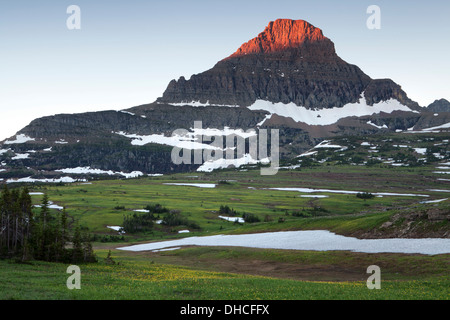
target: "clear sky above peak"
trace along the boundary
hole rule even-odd
[[[410,98],[425,106],[440,98],[450,99],[449,71],[450,33],[450,2],[433,0],[425,1],[364,1],[360,0],[340,1],[260,1],[208,1],[80,0],[71,1],[61,0],[5,0],[0,3],[0,67],[0,140],[9,138],[35,118],[60,113],[73,113],[126,108],[155,101],[162,94],[170,80],[202,72],[213,67],[216,62],[232,54],[245,42],[257,36],[270,22],[280,18],[305,20],[322,30],[325,36],[334,42],[337,54],[347,62],[357,65],[372,78],[390,78],[402,86]],[[381,29],[369,30],[366,25],[368,17],[367,8],[375,3],[381,10]],[[65,22],[71,15],[66,12],[70,4],[80,7],[81,30],[69,30]]]

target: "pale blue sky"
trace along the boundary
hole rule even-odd
[[[1,0],[0,8],[0,140],[10,137],[36,117],[61,113],[73,113],[111,109],[123,109],[153,101],[162,94],[170,80],[202,72],[214,66],[216,62],[231,54],[242,44],[259,34],[270,21],[280,18],[303,19],[322,29],[324,34],[334,42],[338,55],[349,63],[357,65],[372,78],[390,78],[402,86],[409,96],[421,105],[427,105],[439,98],[450,99],[449,73],[450,69],[450,2],[433,0],[426,1],[367,1],[363,0],[337,1],[246,1],[242,0],[218,1],[175,1],[53,0],[36,1],[28,0]],[[81,9],[81,30],[68,30],[66,26],[67,15],[66,10],[69,5],[78,5]],[[370,30],[366,27],[367,7],[374,4],[381,8],[381,30]]]

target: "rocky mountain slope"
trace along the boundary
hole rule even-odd
[[[193,75],[188,81],[184,77],[171,81],[159,102],[168,103],[197,103],[216,105],[227,105],[250,106],[257,100],[267,100],[275,103],[280,102],[286,104],[291,103],[308,108],[326,108],[341,107],[349,103],[355,103],[360,99],[361,93],[365,92],[366,101],[370,105],[393,98],[414,109],[420,107],[408,98],[398,85],[388,79],[374,81],[356,66],[347,63],[336,54],[333,42],[324,36],[321,30],[302,20],[279,19],[271,23],[255,38],[244,44],[234,53],[216,64],[213,68],[198,75]]]
[[[0,182],[20,178],[60,178],[67,174],[77,172],[86,177],[102,175],[130,176],[198,170],[202,166],[197,163],[174,164],[171,158],[172,147],[184,145],[186,139],[192,142],[199,141],[194,134],[202,133],[205,137],[217,136],[225,141],[227,136],[250,136],[258,133],[260,129],[278,129],[280,133],[280,157],[284,159],[294,157],[318,144],[325,138],[341,135],[367,135],[378,132],[410,131],[431,128],[438,131],[447,130],[450,122],[449,102],[442,98],[425,109],[411,100],[398,84],[389,79],[372,79],[359,68],[344,61],[337,55],[333,42],[318,28],[302,20],[279,19],[270,23],[258,36],[243,44],[237,51],[217,63],[214,67],[187,80],[183,77],[171,81],[162,96],[155,102],[120,111],[107,111],[78,114],[63,114],[36,119],[14,136],[0,144]],[[176,129],[183,129],[191,133],[189,137],[172,136]],[[199,147],[205,150],[211,148],[208,142],[200,141]],[[201,121],[202,129],[194,128],[196,122]],[[225,146],[217,151],[225,152]]]
[[[450,102],[445,99],[438,99],[440,100],[436,100],[431,104],[427,107],[427,110],[431,112],[438,112],[436,113],[443,112],[450,112]]]

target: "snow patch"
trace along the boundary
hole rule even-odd
[[[216,184],[197,183],[162,183],[165,185],[169,185],[186,186],[190,186],[202,188],[215,188]]]
[[[326,198],[330,196],[325,195],[302,195],[299,197],[308,198]]]
[[[190,150],[198,149],[202,149],[221,150],[220,148],[205,144],[197,142],[192,141],[189,137],[174,135],[176,136],[167,137],[162,134],[156,134],[144,136],[140,135],[133,134],[129,134],[122,132],[117,132],[115,133],[132,139],[131,144],[134,145],[141,146],[152,143],[158,144],[169,145],[167,146],[177,147]]]
[[[362,192],[360,191],[356,191],[338,190],[322,189],[300,188],[265,188],[270,190],[289,191],[295,191],[303,193],[316,193],[314,192],[331,193],[352,194],[357,194]],[[372,193],[374,196],[379,195],[386,196],[390,195],[395,196],[410,196],[425,197],[429,197],[429,195],[414,194],[410,194],[392,193],[376,192],[378,193]]]
[[[28,158],[30,154],[29,153],[26,153],[22,154],[16,154],[16,156],[12,157],[11,160],[19,160],[26,159]]]
[[[219,218],[232,222],[244,223],[246,221],[241,217],[234,217],[222,216],[218,216]]]
[[[317,151],[310,151],[303,153],[296,157],[303,157],[313,155],[319,152]]]
[[[171,251],[181,249],[181,247],[174,247],[172,248],[168,248],[156,250],[152,250],[152,252],[158,252]]]
[[[431,131],[443,129],[450,129],[450,122],[447,123],[439,126],[424,129],[421,131]]]
[[[229,166],[233,166],[237,168],[243,165],[254,164],[261,162],[266,162],[266,159],[260,160],[254,160],[250,154],[245,154],[242,158],[231,158],[233,159],[222,158],[215,160],[209,160],[204,162],[197,170],[199,172],[211,172],[216,169],[228,168]]]
[[[370,122],[372,121],[368,121],[367,124],[371,125],[379,129],[388,129],[387,125],[385,124],[381,125],[383,126],[375,125],[377,124]]]
[[[29,141],[35,141],[35,138],[32,138],[24,134],[18,134],[20,135],[16,135],[16,139],[14,140],[5,141],[4,144],[20,144],[25,143]]]
[[[346,104],[344,107],[316,110],[311,110],[293,103],[283,104],[285,103],[275,103],[264,100],[258,100],[252,105],[248,107],[251,110],[262,110],[285,117],[290,118],[297,122],[302,122],[311,125],[321,125],[321,126],[334,124],[343,118],[355,116],[359,117],[377,114],[381,112],[390,113],[394,111],[412,111],[409,107],[402,105],[399,101],[392,99],[380,102],[372,106],[368,106],[363,92],[359,102]]]
[[[124,110],[120,110],[119,112],[127,114],[134,116],[135,116],[135,114]]]
[[[328,144],[331,142],[329,140],[325,140],[323,141],[314,147],[313,149],[318,148],[337,148],[342,149],[343,147],[339,145]]]
[[[256,131],[252,129],[245,131],[241,129],[231,129],[227,126],[222,129],[210,128],[190,128],[191,132],[189,132],[185,135],[179,135],[175,134],[169,137],[167,137],[162,134],[143,135],[129,134],[122,131],[115,133],[126,137],[132,139],[131,144],[141,146],[151,143],[160,144],[192,150],[197,149],[224,150],[221,148],[200,142],[197,141],[199,136],[217,137],[230,136],[232,135],[239,136],[246,139],[257,135]]]
[[[376,253],[386,252],[399,253],[416,253],[429,255],[450,253],[450,239],[433,238],[417,239],[395,239],[359,239],[352,237],[341,236],[325,230],[304,230],[300,231],[285,231],[247,234],[233,235],[220,235],[197,237],[189,237],[181,239],[147,243],[143,244],[117,248],[118,250],[137,251],[143,251],[154,250],[192,245],[199,246],[231,246],[273,249],[300,250],[310,250],[319,251],[340,250],[357,252]]]
[[[142,172],[138,171],[134,171],[130,173],[119,172],[115,172],[111,170],[105,171],[106,170],[97,169],[93,169],[89,167],[79,167],[75,168],[68,168],[56,170],[54,171],[70,174],[98,174],[117,175],[121,175],[125,177],[126,178],[134,178],[145,175]]]
[[[423,204],[436,203],[442,202],[448,200],[448,198],[444,198],[446,199],[431,200],[427,201],[422,201],[419,203]]]
[[[87,181],[84,179],[74,179],[70,177],[55,178],[49,179],[34,179],[30,177],[25,177],[27,178],[14,179],[10,179],[5,182],[10,183],[33,183],[37,182],[46,183],[72,183],[82,181]]]
[[[175,103],[170,103],[170,105],[177,106],[182,106],[201,107],[207,107],[211,106],[226,107],[240,107],[237,105],[229,105],[213,104],[209,103],[209,99],[206,103],[201,103],[200,101],[196,101]],[[158,103],[160,103],[159,101]]]
[[[415,152],[419,154],[425,155],[427,151],[427,148],[414,148]]]

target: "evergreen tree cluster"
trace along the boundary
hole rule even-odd
[[[149,212],[142,213],[135,213],[128,215],[124,215],[122,227],[126,233],[134,233],[150,231],[153,229],[154,224],[153,220],[157,220],[160,218],[160,214],[163,214],[162,220],[161,224],[167,226],[173,227],[183,225],[195,229],[201,229],[197,223],[189,221],[186,217],[182,216],[178,210],[171,210],[159,204],[151,204],[143,208]]]
[[[195,222],[191,221],[187,218],[181,215],[179,211],[175,210],[171,210],[163,216],[162,225],[171,226],[171,227],[184,225],[185,226],[189,228],[196,229],[200,229],[200,226]]]
[[[219,213],[222,214],[233,217],[240,215],[235,209],[231,208],[227,205],[221,205],[219,209]],[[256,222],[260,222],[260,219],[255,215],[251,213],[249,213],[243,212],[242,216],[245,222],[252,223]]]
[[[159,215],[160,214],[169,213],[169,209],[157,203],[158,204],[151,204],[147,205],[144,209],[148,211],[142,214],[135,213],[131,215],[124,215],[123,224],[123,230],[127,233],[133,233],[151,231],[153,227],[153,221],[157,219],[157,215],[156,217],[155,214]]]
[[[361,193],[357,193],[356,197],[360,198],[361,199],[371,199],[375,197],[373,194],[367,192],[363,192]]]
[[[41,204],[40,209],[38,214],[34,215],[32,208],[32,203],[28,188],[9,190],[5,184],[0,196],[0,258],[18,258],[23,261],[33,259],[37,260],[72,263],[95,262],[96,258],[90,240],[90,236],[84,232],[82,233],[78,224],[72,231],[69,227],[68,220],[68,216],[65,209],[55,214],[51,213],[49,206],[49,200],[47,195],[44,195]]]
[[[153,227],[153,221],[155,218],[153,214],[154,213],[149,213],[139,214],[135,213],[131,215],[125,215],[123,221],[123,229],[126,233],[130,233],[130,234],[134,233],[141,232],[151,231]]]
[[[221,214],[225,214],[229,216],[235,216],[239,213],[237,211],[232,208],[231,208],[227,205],[221,205],[219,209],[219,213]]]

